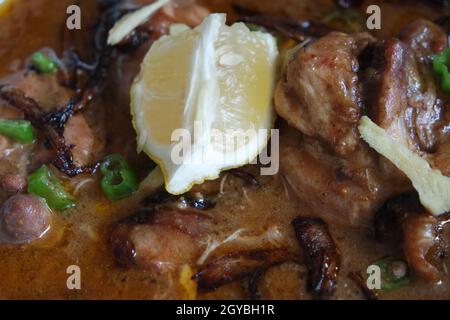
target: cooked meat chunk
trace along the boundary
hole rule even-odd
[[[49,230],[51,222],[51,212],[44,200],[38,197],[29,195],[14,195],[5,202],[0,210],[0,224],[1,228],[0,237],[0,242],[13,243],[26,243],[36,239],[40,238]]]
[[[145,224],[129,225],[119,224],[114,229],[111,235],[111,241],[114,255],[119,264],[126,266],[134,264],[141,268],[159,272],[164,272],[173,271],[185,263],[192,263],[200,252],[198,247],[195,241],[192,237],[178,229],[168,225],[150,224]]]
[[[364,66],[363,79],[366,84],[364,88],[364,101],[370,117],[381,127],[385,129],[396,141],[407,142],[407,135],[404,117],[404,113],[407,108],[406,91],[406,76],[404,73],[407,48],[405,44],[395,38],[382,43],[378,43],[368,47],[362,55],[362,62],[369,65]]]
[[[431,282],[436,282],[440,280],[441,276],[439,270],[429,260],[429,256],[433,262],[439,259],[436,259],[437,254],[432,249],[438,247],[439,243],[439,237],[438,220],[425,212],[422,213],[417,213],[409,214],[403,222],[404,238],[404,251],[406,259],[418,277]]]
[[[437,282],[443,277],[438,267],[442,262],[442,258],[445,252],[446,245],[443,236],[443,227],[448,223],[449,215],[443,215],[439,219],[426,212],[420,203],[417,193],[409,193],[389,200],[377,213],[375,221],[375,235],[377,240],[386,243],[399,246],[403,243],[403,250],[406,260],[416,276],[430,282]]]
[[[284,78],[279,82],[275,100],[277,112],[303,134],[293,138],[291,131],[282,132],[280,148],[280,167],[298,196],[318,214],[325,218],[356,226],[370,224],[374,213],[386,200],[413,188],[406,177],[388,161],[369,148],[360,138],[355,126],[362,114],[366,113],[395,139],[426,158],[444,173],[449,172],[448,131],[450,123],[447,109],[448,99],[437,87],[431,71],[432,57],[447,45],[446,34],[436,25],[425,20],[419,20],[409,25],[402,31],[400,39],[375,42],[367,38],[333,33],[320,39],[307,48],[299,50],[287,65]]]
[[[197,259],[201,252],[201,246],[198,239],[208,230],[212,223],[211,219],[194,211],[177,209],[165,207],[154,210],[143,211],[118,223],[113,229],[111,236],[111,240],[114,256],[119,263],[125,266],[135,264],[142,268],[160,272],[174,271],[179,267],[186,263],[193,263]]]
[[[20,89],[27,94],[27,96],[32,98],[38,102],[40,106],[42,106],[45,111],[52,111],[65,105],[69,100],[73,94],[72,90],[62,86],[58,81],[57,77],[50,75],[42,75],[32,71],[24,70],[5,78],[1,80],[1,84],[6,84]]]
[[[293,129],[282,127],[280,141],[280,169],[297,196],[315,212],[327,221],[343,225],[360,226],[370,226],[374,211],[385,202],[388,198],[412,188],[409,182],[392,164],[382,159],[373,151],[363,144],[359,145],[357,150],[347,158],[338,157],[334,155],[318,141],[303,137]]]
[[[159,224],[168,226],[172,226],[189,235],[193,237],[197,237],[206,234],[211,228],[212,223],[213,223],[212,219],[204,215],[196,213],[195,211],[187,210],[183,210],[170,209],[166,210],[157,211],[152,219],[154,224]]]
[[[81,172],[91,172],[95,166],[89,166],[94,157],[94,152],[101,152],[102,146],[102,111],[96,113],[96,134],[88,125],[84,114],[92,116],[93,112],[73,115],[78,104],[73,101],[74,92],[58,82],[55,76],[45,75],[39,75],[30,71],[22,71],[2,80],[1,94],[4,101],[9,103],[10,108],[14,107],[20,113],[16,118],[24,117],[32,123],[37,132],[37,140],[31,146],[29,151],[33,155],[25,157],[31,160],[27,169],[32,170],[41,164],[52,161],[58,169],[70,176],[74,176]],[[72,105],[72,109],[67,107]],[[50,148],[52,152],[47,152]]]
[[[359,142],[359,137],[356,126],[362,114],[361,96],[359,91],[358,74],[359,67],[358,55],[368,43],[373,41],[370,35],[358,34],[354,36],[333,32],[321,38],[311,45],[297,51],[286,68],[285,75],[278,85],[275,98],[276,112],[290,124],[307,136],[319,139],[327,144],[332,150],[341,155],[345,155],[355,150]]]
[[[135,260],[138,265],[144,268],[151,269],[155,269],[159,271],[170,270],[174,270],[186,263],[193,263],[195,258],[200,252],[194,240],[190,236],[173,227],[155,224],[153,225],[138,225],[133,228],[130,233],[130,240],[134,245],[136,255]]]
[[[406,27],[401,33],[400,40],[396,39],[389,40],[383,43],[379,43],[365,51],[371,50],[369,61],[365,73],[366,88],[367,94],[365,103],[371,117],[376,123],[388,131],[394,139],[405,144],[411,149],[421,153],[435,151],[437,144],[437,130],[442,118],[442,111],[444,102],[435,83],[431,68],[432,57],[446,47],[447,37],[444,31],[436,25],[426,20],[417,20]]]
[[[85,118],[82,114],[77,114],[70,119],[65,126],[64,135],[67,144],[74,146],[72,152],[75,161],[79,166],[87,165],[93,160],[92,157],[94,149],[95,138],[94,134],[92,130],[89,126]]]
[[[448,40],[446,34],[442,28],[434,23],[424,19],[418,19],[406,26],[400,33],[400,39],[409,45],[420,62],[429,62],[433,58],[435,53],[443,51],[447,46]]]

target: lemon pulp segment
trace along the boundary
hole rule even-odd
[[[164,36],[153,44],[143,61],[140,74],[135,80],[131,90],[133,123],[137,133],[139,150],[143,150],[160,166],[165,178],[166,189],[175,194],[186,192],[193,184],[216,178],[222,170],[244,165],[252,161],[267,144],[270,129],[273,123],[272,98],[278,52],[275,39],[270,34],[259,32],[252,32],[241,22],[230,27],[225,24],[226,18],[225,14],[212,14],[196,29],[180,29],[172,35]],[[172,154],[176,145],[172,135],[178,129],[183,129],[191,134],[189,160],[180,164],[173,161]],[[253,134],[242,140],[235,139],[236,130],[244,133],[251,129]],[[213,130],[222,133],[223,139],[215,139],[212,134]]]

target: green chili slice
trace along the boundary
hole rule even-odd
[[[114,201],[120,200],[131,196],[138,188],[138,184],[134,170],[132,168],[126,160],[120,155],[111,155],[106,157],[102,163],[100,169],[103,176],[101,183],[102,190],[108,198]]]
[[[264,27],[260,25],[254,23],[246,22],[245,23],[245,24],[249,30],[253,32],[258,31],[266,33],[269,31]]]
[[[31,122],[24,120],[14,120],[0,119],[0,133],[8,137],[18,141],[21,143],[30,143],[34,141],[34,135],[33,128]]]
[[[400,288],[408,285],[411,281],[410,273],[407,267],[407,263],[401,259],[391,256],[386,256],[372,263],[372,265],[376,265],[380,267],[381,275],[381,290],[385,292],[396,290]],[[401,272],[396,272],[395,268],[399,269],[406,268]]]
[[[450,75],[449,71],[450,59],[450,47],[448,47],[440,54],[436,55],[433,61],[433,69],[436,74],[440,77],[440,82],[442,90],[446,93],[450,93]]]
[[[62,211],[75,207],[76,203],[74,198],[65,190],[61,183],[58,179],[50,170],[45,164],[28,176],[28,193],[36,195],[41,197],[45,199],[50,208]]]
[[[57,72],[58,68],[58,66],[55,61],[54,61],[49,57],[40,52],[37,52],[32,55],[32,64],[40,73],[47,74],[53,74]]]

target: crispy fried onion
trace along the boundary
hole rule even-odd
[[[199,272],[192,277],[197,281],[199,292],[205,292],[212,291],[226,284],[243,279],[253,274],[257,271],[266,270],[271,267],[289,261],[297,261],[297,257],[285,249],[259,249],[253,250],[234,252],[224,255],[214,259],[201,268]]]
[[[334,291],[336,284],[336,279],[340,266],[340,256],[334,241],[330,234],[327,226],[325,222],[319,218],[309,218],[297,217],[292,223],[296,233],[297,238],[304,252],[304,256],[308,272],[308,285],[316,299],[329,299]]]
[[[73,146],[66,144],[63,134],[63,130],[51,121],[47,121],[47,115],[35,100],[26,96],[24,92],[18,89],[7,86],[0,86],[0,98],[1,98],[24,113],[25,117],[29,121],[45,135],[51,147],[56,153],[53,163],[56,168],[70,177],[73,177],[82,173],[94,173],[97,169],[99,165],[98,163],[90,166],[85,166],[81,167],[76,165],[73,160],[73,156],[71,150]]]
[[[80,88],[76,88],[76,93],[68,102],[65,106],[55,112],[49,113],[45,113],[35,100],[26,96],[26,93],[16,88],[5,85],[0,87],[0,97],[14,107],[22,111],[27,119],[37,128],[41,131],[48,141],[49,145],[55,152],[55,157],[53,161],[54,166],[60,171],[70,177],[74,177],[83,173],[95,173],[99,166],[99,163],[95,163],[89,166],[77,166],[74,162],[71,150],[74,146],[66,144],[64,137],[64,128],[66,123],[72,116],[86,107],[91,103],[95,96],[99,94],[102,89],[102,85],[107,74],[107,70],[114,54],[114,49],[108,46],[106,42],[106,36],[107,32],[120,17],[119,3],[115,3],[113,6],[104,10],[100,18],[95,34],[95,46],[96,52],[94,64],[90,65],[83,63],[74,51],[72,57],[74,60],[72,73],[77,75],[77,71],[81,69],[90,72],[86,83]],[[72,81],[66,81],[66,85]]]

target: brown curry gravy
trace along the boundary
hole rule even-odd
[[[114,261],[108,241],[110,225],[122,217],[130,215],[138,205],[131,199],[115,203],[109,202],[100,191],[98,177],[94,177],[94,181],[87,184],[77,196],[78,204],[76,209],[63,213],[56,213],[51,233],[44,239],[31,245],[21,246],[0,246],[0,299],[36,299],[40,298],[59,299],[170,299],[185,298],[184,294],[177,282],[177,275],[156,275],[144,270],[119,268]],[[242,193],[239,197],[223,196],[215,208],[207,213],[217,219],[220,226],[215,232],[220,240],[240,228],[244,228],[249,235],[258,235],[274,225],[287,234],[287,245],[294,250],[299,250],[291,225],[292,219],[298,215],[314,215],[304,205],[299,203],[286,189],[281,176],[261,177],[261,189],[248,189],[246,198]],[[24,1],[16,0],[10,11],[0,19],[0,78],[23,66],[25,58],[39,48],[46,46],[61,50],[61,30],[66,18],[66,7],[74,1],[67,0],[42,0]],[[328,225],[341,253],[342,264],[335,299],[362,299],[361,291],[348,279],[347,274],[352,271],[364,271],[370,262],[387,254],[396,254],[385,247],[372,241],[369,230],[350,229]],[[269,270],[260,286],[263,299],[306,299],[311,297],[306,291],[306,268],[288,263]],[[110,106],[115,102],[105,98],[91,107],[101,107],[108,104],[112,123],[110,128],[122,128],[106,134],[112,143],[104,153],[118,152],[126,154],[141,171],[143,177],[151,165],[145,156],[137,157],[132,146],[123,151],[122,140],[133,146],[135,138],[129,119],[127,105]],[[235,2],[277,14],[287,14],[297,18],[319,19],[333,10],[332,1],[279,1],[242,0]],[[440,12],[435,12],[427,6],[396,5],[391,1],[369,1],[381,4],[383,17],[383,29],[378,36],[386,37],[396,33],[403,25],[417,17],[436,18]],[[406,287],[380,297],[388,299],[450,299],[450,284],[447,278],[440,286],[433,286],[418,280]],[[200,298],[239,299],[246,298],[243,282],[237,282],[223,287],[212,293],[199,295]],[[96,13],[94,1],[82,0],[83,24],[83,38],[87,38]],[[68,290],[66,286],[67,275],[66,270],[69,265],[79,265],[82,272],[82,290]],[[227,9],[226,1],[220,0],[206,1],[213,12]],[[103,121],[101,116],[93,111],[91,122]]]

